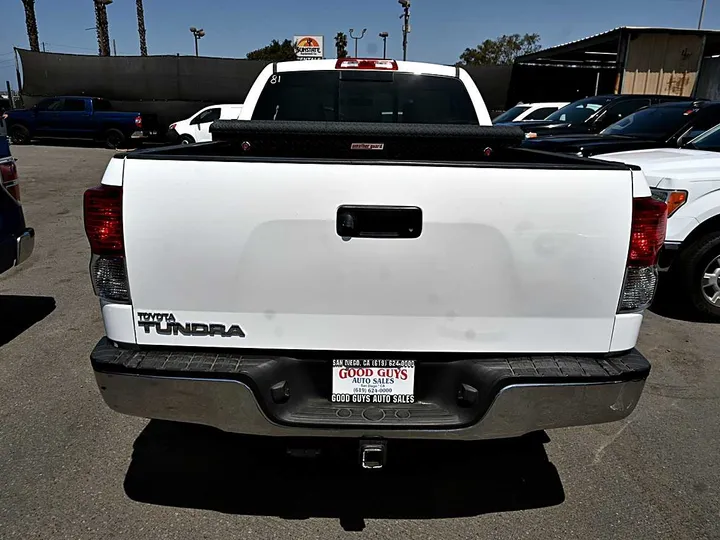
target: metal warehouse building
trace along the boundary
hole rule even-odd
[[[518,102],[571,101],[592,95],[617,93],[630,94],[657,94],[720,99],[720,31],[639,27],[620,27],[607,32],[519,57],[514,64],[507,104],[511,106]]]

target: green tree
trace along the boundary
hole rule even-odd
[[[348,47],[348,36],[342,32],[338,32],[335,37],[335,42],[337,54],[337,59],[344,58],[348,57],[347,45]]]
[[[488,39],[476,47],[472,48],[467,48],[460,56],[460,61],[455,65],[464,66],[493,65],[509,65],[513,63],[517,57],[535,52],[540,50],[540,36],[537,34],[526,34],[523,36],[517,34],[511,35],[503,35],[494,40]]]
[[[35,11],[35,0],[22,0],[25,12],[26,26],[30,49],[33,51],[40,52],[37,22]]]
[[[296,60],[296,52],[294,43],[291,40],[287,39],[282,42],[274,40],[267,46],[247,53],[246,58],[250,60],[261,60],[274,62]]]
[[[136,9],[138,25],[138,29],[140,45],[140,52],[141,56],[148,56],[146,37],[146,33],[144,15],[144,11],[143,0],[136,0]]]

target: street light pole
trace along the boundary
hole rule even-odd
[[[198,43],[199,39],[200,39],[205,36],[205,33],[203,29],[198,29],[194,26],[189,28],[190,32],[194,35],[195,55],[196,57],[199,56],[199,48]]]
[[[702,0],[700,15],[698,26],[698,29],[701,29],[704,17],[705,10],[706,4],[706,0]]]
[[[389,33],[387,32],[382,32],[378,35],[383,39],[383,59],[386,59],[387,52],[387,38],[389,37]]]
[[[354,29],[350,28],[350,36],[355,42],[354,52],[355,51],[354,57],[357,58],[358,56],[358,41],[364,37],[366,33],[367,29],[365,27],[362,31],[361,35],[358,37],[353,35]]]
[[[398,2],[403,8],[403,13],[399,18],[404,19],[402,31],[403,31],[403,42],[402,46],[403,50],[403,61],[407,60],[407,48],[408,34],[410,31],[410,27],[409,23],[410,17],[410,8],[411,4],[409,0],[398,0]]]

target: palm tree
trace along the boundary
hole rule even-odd
[[[99,50],[99,56],[110,56],[110,50],[109,27],[107,16],[106,6],[112,3],[114,0],[94,0],[96,22],[96,26]]]
[[[348,55],[347,48],[348,42],[348,38],[346,34],[342,32],[338,32],[335,37],[335,41],[337,54],[337,58],[346,58]]]
[[[146,38],[146,31],[145,26],[144,15],[143,0],[136,0],[136,5],[138,25],[138,29],[140,44],[140,53],[143,57],[148,55]]]
[[[25,12],[26,24],[28,37],[30,48],[33,51],[39,52],[40,49],[39,44],[37,21],[35,13],[35,0],[22,0],[24,6]]]

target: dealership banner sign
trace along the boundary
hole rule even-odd
[[[296,35],[293,40],[296,50],[296,56],[298,60],[320,59],[324,59],[324,41],[323,36],[313,35]]]

